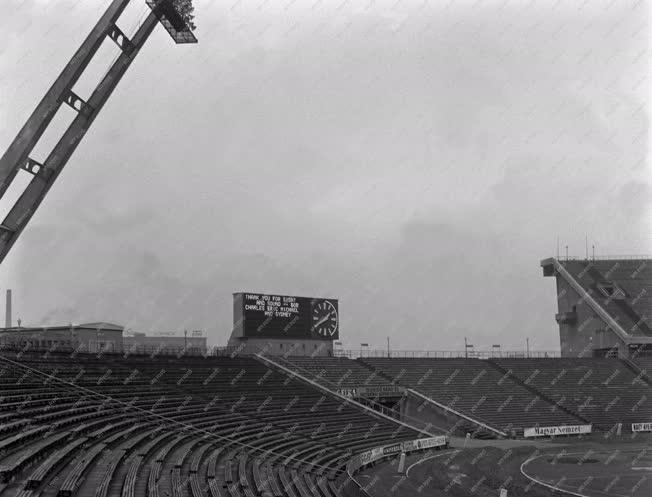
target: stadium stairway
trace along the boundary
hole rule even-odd
[[[402,399],[405,389],[391,382],[381,373],[370,369],[363,364],[345,357],[334,357],[274,356],[273,361],[296,373],[301,377],[324,387],[329,390],[396,419],[401,419],[401,414],[397,409],[397,403]],[[444,432],[445,428],[438,431]]]
[[[313,380],[334,390],[368,388],[381,393],[383,388],[392,388],[394,384],[377,371],[370,369],[360,362],[344,357],[323,357],[290,356],[275,359],[279,362]]]
[[[335,383],[328,379],[327,370],[333,377],[336,373],[332,366],[342,366],[340,358],[322,358],[316,362],[321,370],[319,375],[310,377],[310,369],[298,367],[297,362],[298,358],[289,359],[278,357],[267,357],[257,353],[257,358],[266,365],[276,368],[289,376],[295,377],[307,384],[331,396],[367,412],[373,416],[381,416],[389,421],[393,421],[404,427],[417,431],[424,436],[442,435],[443,430],[432,430],[418,424],[401,421],[399,413],[386,409],[372,399],[366,399],[367,402],[361,402],[339,392],[339,388],[344,384],[350,389],[360,388],[369,384],[369,378],[374,378],[375,385],[383,387],[392,385],[376,373],[361,367],[353,361],[346,359],[348,368],[343,375],[340,369],[339,380]],[[355,375],[351,377],[349,373],[357,368],[356,374],[362,374],[367,378],[363,383],[360,378]],[[340,379],[346,378],[346,383]]]
[[[373,369],[359,360],[354,360],[344,357],[298,357],[291,356],[281,358],[275,357],[274,360],[333,391],[340,392],[356,401],[397,419],[401,419],[413,426],[420,426],[450,435],[471,433],[474,438],[502,438],[510,436],[486,424],[479,419],[470,417],[450,407],[440,404],[416,391],[399,385],[383,372]],[[411,415],[409,406],[416,403],[423,405],[424,401],[437,411],[445,413],[443,417],[438,413],[434,415]],[[422,413],[423,408],[418,408],[417,412]]]

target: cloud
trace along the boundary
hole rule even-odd
[[[54,320],[120,322],[139,331],[206,328],[213,344],[225,343],[231,327],[231,293],[242,290],[340,297],[344,344],[367,342],[382,348],[388,335],[395,346],[410,349],[458,349],[465,333],[479,347],[497,342],[520,348],[526,335],[544,349],[557,345],[554,285],[540,276],[539,260],[554,253],[557,236],[576,253],[583,254],[585,233],[605,252],[649,252],[648,114],[644,78],[648,67],[640,52],[648,43],[640,29],[646,4],[625,1],[603,9],[588,4],[580,11],[566,5],[525,7],[457,2],[448,7],[418,4],[385,5],[277,9],[273,4],[256,10],[244,4],[228,10],[213,3],[197,4],[199,46],[175,48],[161,29],[154,34],[102,112],[1,269],[2,282],[15,289],[16,306],[26,324]],[[0,88],[11,89],[11,99],[0,108],[6,117],[0,143],[8,143],[43,91],[32,79],[52,81],[79,41],[41,34],[51,28],[64,33],[100,14],[84,7],[84,16],[71,18],[54,11],[23,26],[30,16],[18,8],[21,44],[11,42],[0,56],[0,67],[20,67]],[[53,42],[51,62],[36,57],[41,46]]]

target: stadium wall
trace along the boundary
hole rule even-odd
[[[241,352],[250,354],[262,352],[266,354],[277,356],[298,356],[329,357],[333,357],[333,342],[324,340],[306,339],[261,338],[232,337],[229,340],[228,347],[237,350]]]
[[[180,350],[185,348],[202,353],[207,351],[207,338],[194,336],[148,336],[144,334],[138,334],[134,336],[123,336],[123,346],[125,351],[136,349],[161,349]]]
[[[627,353],[623,343],[619,338],[604,322],[570,285],[565,279],[558,276],[556,278],[558,309],[556,320],[559,326],[561,357],[577,357],[603,355],[610,350],[616,351],[620,357],[626,357]]]
[[[555,277],[556,283],[558,312],[555,317],[559,327],[559,333],[561,357],[582,357],[603,356],[613,354],[622,357],[629,357],[628,346],[624,343],[622,338],[613,331],[601,316],[597,313],[580,293],[561,275],[556,271],[553,259],[546,259],[540,262],[543,269],[543,275],[547,277]]]

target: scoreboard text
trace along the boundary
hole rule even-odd
[[[339,326],[338,301],[334,299],[248,293],[234,293],[234,321],[241,320],[243,336],[248,337],[283,338],[335,340],[339,338]]]

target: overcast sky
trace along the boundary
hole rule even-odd
[[[348,349],[365,342],[384,348],[387,335],[396,349],[461,350],[465,335],[479,348],[500,342],[504,348],[521,349],[527,336],[534,349],[558,348],[554,279],[542,277],[539,260],[555,255],[558,237],[571,254],[584,255],[586,235],[598,254],[652,254],[652,181],[648,159],[649,97],[649,3],[645,1],[395,0],[206,0],[195,2],[198,46],[176,46],[160,26],[152,35],[0,269],[0,287],[14,290],[14,316],[27,325],[93,321],[117,322],[140,332],[206,329],[211,343],[224,345],[231,331],[232,292],[247,291],[340,298],[341,338]],[[109,3],[102,0],[8,0],[0,21],[0,150],[4,150]],[[109,39],[77,92],[85,98],[118,51]],[[52,131],[38,146],[34,158],[43,159],[73,113],[63,108]],[[119,25],[130,34],[147,10],[143,1],[134,0]]]

